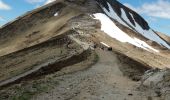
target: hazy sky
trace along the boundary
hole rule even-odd
[[[170,35],[170,0],[118,0],[122,3],[131,8],[139,13],[147,20],[149,24],[153,29]],[[25,13],[26,12],[36,8],[37,7],[43,5],[48,2],[53,1],[51,0],[0,0],[0,25],[2,25],[12,20],[18,16],[19,16]]]

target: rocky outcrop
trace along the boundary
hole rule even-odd
[[[165,69],[161,70],[157,69],[151,69],[153,70],[149,70],[145,73],[141,82],[142,82],[142,86],[144,86],[148,88],[154,89],[155,91],[156,94],[157,92],[157,96],[162,96],[168,100],[170,99],[169,95],[170,93],[170,86],[169,88],[170,84],[170,69]]]
[[[147,22],[138,14],[134,11],[125,6],[116,0],[95,0],[109,11],[109,7],[108,7],[107,3],[111,4],[111,6],[112,6],[114,10],[121,19],[121,8],[124,9],[124,10],[126,14],[126,15],[132,24],[135,25],[135,21],[136,22],[145,30],[149,30],[150,28]],[[134,21],[133,19],[131,15],[130,16],[130,12],[134,17]]]

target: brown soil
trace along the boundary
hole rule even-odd
[[[99,61],[94,65],[90,68],[86,70],[64,75],[57,77],[53,78],[56,80],[60,80],[57,86],[51,90],[45,93],[42,93],[37,96],[36,96],[31,100],[57,100],[55,99],[62,100],[104,100],[102,99],[109,100],[125,100],[123,99],[130,100],[141,100],[146,100],[149,98],[151,98],[155,100],[160,100],[161,98],[153,96],[155,95],[153,91],[151,90],[141,90],[137,88],[140,86],[140,82],[134,81],[125,76],[124,77],[124,72],[129,68],[128,66],[135,68],[136,67],[131,66],[131,63],[127,64],[122,64],[117,56],[117,54],[111,52],[99,50],[97,50],[97,53],[99,57]],[[139,63],[132,61],[134,65],[135,66],[139,65]],[[138,72],[138,69],[134,70],[128,69],[134,72]],[[126,67],[127,68],[123,71],[122,67]],[[126,58],[130,61],[132,60],[130,59]],[[140,64],[140,66],[144,66],[142,65]]]
[[[154,68],[163,69],[169,67],[170,69],[170,51],[152,41],[149,41],[137,33],[117,23],[117,26],[128,34],[128,35],[137,37],[147,42],[147,43],[160,51],[160,53],[150,52],[144,50],[127,43],[123,43],[110,37],[100,29],[101,25],[99,21],[92,18],[89,14],[97,13],[102,11],[94,0],[60,0],[46,6],[39,8],[20,17],[15,21],[8,24],[1,29],[0,30],[0,70],[0,84],[6,82],[6,87],[2,87],[0,90],[0,100],[27,100],[31,99],[36,100],[106,100],[162,100],[160,99],[170,100],[161,96],[150,86],[144,85],[142,80],[147,70]],[[101,41],[107,44],[114,50],[109,52],[101,46]],[[165,40],[169,41],[169,37],[162,36]],[[150,83],[150,78],[146,78],[147,82]],[[57,11],[59,16],[53,16]],[[135,20],[144,20],[139,17]],[[155,76],[151,76],[151,79],[155,78]],[[147,26],[147,22],[143,27]],[[131,12],[131,9],[126,9]]]

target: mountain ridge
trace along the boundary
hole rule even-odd
[[[169,95],[165,90],[169,90],[170,81],[169,83],[170,54],[169,37],[163,36],[151,29],[146,21],[136,12],[126,7],[117,0],[57,0],[49,4],[43,6],[27,13],[13,21],[3,26],[0,30],[0,92],[0,99],[5,100],[11,100],[15,99],[19,100],[23,98],[27,100],[31,99],[36,100],[49,100],[53,99],[62,100],[87,100],[85,99],[94,100],[108,100],[112,99],[121,100],[125,99],[130,100],[136,100],[142,97],[144,100],[151,99],[161,100],[162,99],[169,100]]]

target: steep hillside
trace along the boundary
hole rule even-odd
[[[170,68],[170,52],[169,37],[156,33],[138,13],[126,7],[116,0],[56,0],[56,1],[38,8],[23,15],[1,27],[0,32],[0,100],[27,100],[31,99],[36,100],[111,100],[137,100],[141,97],[141,100],[169,100],[169,86],[170,84],[168,76],[170,72],[168,68]]]
[[[170,36],[169,36],[165,34],[160,32],[156,32],[158,35],[169,43],[170,43]]]
[[[105,0],[101,2],[100,0],[97,0],[99,4],[106,14],[107,15],[111,18],[117,21],[123,25],[129,28],[138,33],[144,37],[148,39],[156,42],[161,45],[162,45],[167,48],[170,48],[169,44],[160,37],[149,27],[147,22],[139,15],[135,12],[119,3],[117,0]]]

